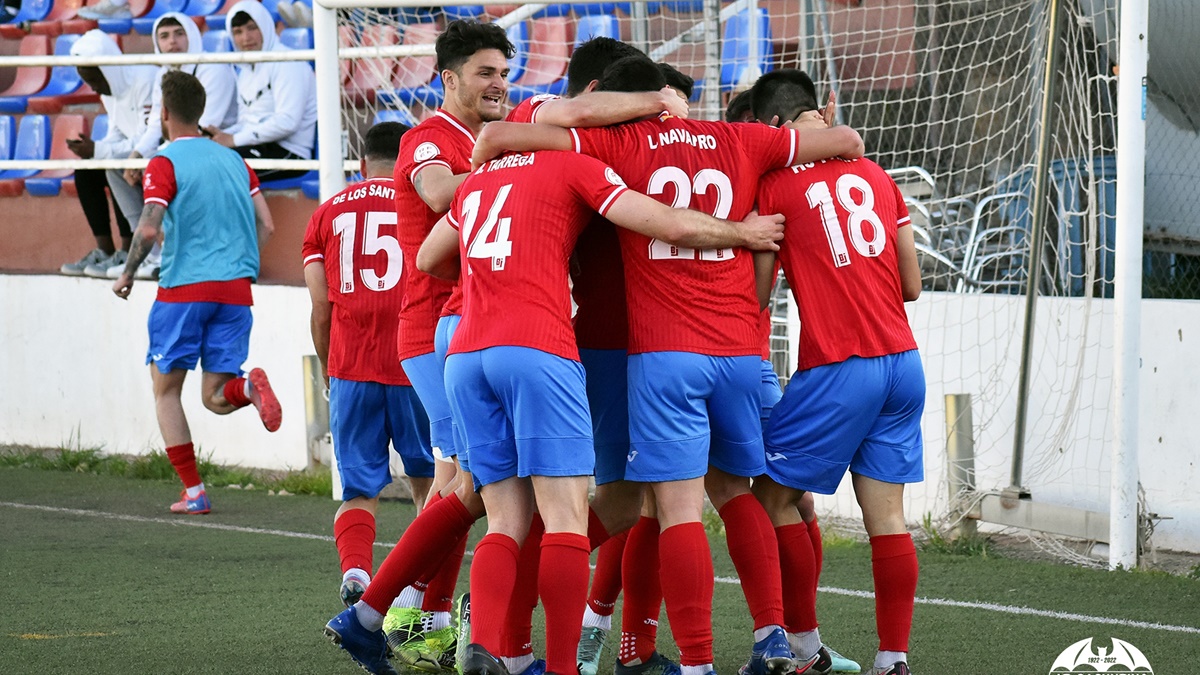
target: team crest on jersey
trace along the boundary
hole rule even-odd
[[[555,100],[559,98],[559,96],[554,94],[538,94],[531,98],[531,103],[536,105],[549,100]]]
[[[612,184],[618,186],[625,186],[625,183],[621,177],[610,167],[606,167],[605,174],[605,178]]]
[[[664,122],[674,117],[668,111],[664,111],[659,114],[658,118],[660,122]]]
[[[440,154],[440,150],[437,145],[432,142],[424,142],[417,147],[414,153],[414,162],[423,162],[433,158]]]

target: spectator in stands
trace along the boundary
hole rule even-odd
[[[231,64],[205,64],[169,65],[161,66],[154,81],[150,119],[155,121],[161,117],[161,79],[166,72],[178,70],[196,76],[205,89],[206,101],[200,127],[214,126],[229,127],[237,120],[236,88],[236,75]],[[201,33],[193,20],[182,13],[168,12],[155,21],[152,31],[156,53],[203,53]],[[153,157],[163,142],[161,124],[148,124],[146,130],[136,141],[129,158]],[[132,185],[141,185],[142,171],[128,168],[124,173],[125,180]]]
[[[204,127],[216,142],[234,149],[244,158],[297,159],[312,159],[315,142],[316,108],[315,75],[307,63],[301,61],[248,63],[240,65],[237,77],[238,111],[236,123],[223,131],[215,126]],[[235,50],[242,52],[255,51],[286,51],[290,49],[279,41],[275,32],[275,24],[268,11],[256,0],[241,0],[227,14],[227,25]],[[303,175],[304,171],[265,171],[256,172],[264,182]]]
[[[78,17],[90,20],[113,19],[125,19],[132,18],[131,11],[128,6],[128,0],[100,0],[102,1],[94,5],[80,8],[77,13]]]
[[[79,76],[100,95],[102,104],[108,116],[108,131],[105,137],[95,142],[83,136],[67,141],[69,149],[82,159],[125,159],[132,150],[135,139],[140,138],[147,128],[156,69],[152,66],[106,66],[78,66]],[[137,222],[142,210],[142,192],[140,184],[132,185],[125,181],[121,170],[107,170],[106,183],[127,223]],[[71,48],[71,55],[96,57],[121,54],[120,48],[112,37],[99,30],[91,30],[79,38]],[[64,266],[65,273],[80,273],[101,278],[106,277],[110,269],[122,269],[125,263],[127,242],[123,241],[121,249],[114,250],[106,259],[85,263],[88,257],[95,257],[95,250],[81,261]],[[96,181],[76,185],[81,204],[85,206],[85,212],[102,199],[104,184]],[[98,232],[93,225],[99,251],[111,246],[111,236],[107,242],[102,238],[107,232]],[[146,267],[142,275],[152,274],[153,268]]]

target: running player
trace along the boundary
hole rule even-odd
[[[435,227],[417,259],[419,268],[442,275],[455,275],[461,249],[467,314],[453,340],[447,366],[447,387],[488,512],[488,535],[477,545],[472,568],[472,641],[462,665],[464,675],[499,675],[508,672],[495,656],[516,578],[518,558],[535,503],[546,528],[541,544],[540,594],[546,610],[547,673],[573,672],[588,578],[587,489],[593,466],[591,422],[585,397],[584,374],[570,321],[568,261],[576,239],[595,211],[616,223],[682,246],[758,245],[773,248],[774,218],[753,217],[741,227],[690,211],[674,210],[627,189],[615,171],[590,158],[554,152],[508,155],[485,164],[462,184],[446,223]],[[461,231],[461,246],[449,228]]]
[[[311,332],[329,392],[330,424],[343,498],[334,520],[334,534],[342,569],[341,600],[348,607],[358,600],[369,584],[376,530],[375,517],[379,491],[390,482],[389,441],[401,457],[416,507],[420,510],[432,484],[433,469],[428,419],[394,353],[399,307],[404,289],[402,278],[404,262],[396,237],[393,171],[401,136],[409,128],[393,121],[374,125],[366,134],[364,156],[359,164],[365,181],[350,186],[321,205],[309,221],[302,250],[306,282],[312,302]]]
[[[823,652],[815,615],[815,575],[817,567],[797,505],[807,491],[832,495],[848,468],[871,544],[879,647],[870,675],[908,675],[907,654],[918,568],[916,554],[902,514],[904,484],[923,480],[921,420],[925,395],[924,374],[903,304],[920,296],[921,280],[909,217],[898,187],[875,162],[863,158],[809,163],[769,174],[760,185],[759,208],[785,212],[788,232],[779,255],[799,309],[801,325],[799,367],[771,415],[765,435],[768,471],[753,487],[776,527],[784,573],[789,638],[799,658]],[[777,71],[761,78],[753,88],[752,107],[758,120],[802,118],[822,127],[815,100],[809,79],[797,71]]]
[[[629,379],[631,448],[625,478],[651,484],[659,506],[660,549],[673,555],[672,573],[662,575],[662,589],[686,675],[703,675],[712,670],[712,564],[701,518],[705,475],[711,462],[728,486],[720,492],[736,503],[726,517],[741,521],[726,531],[736,533],[744,545],[730,545],[754,617],[757,641],[751,662],[756,669],[785,673],[793,667],[784,629],[777,547],[769,519],[749,492],[749,478],[764,471],[759,406],[758,304],[749,253],[739,248],[692,249],[622,230],[620,234],[630,312]],[[475,160],[487,159],[499,149],[526,150],[541,148],[582,151],[615,165],[634,187],[675,205],[737,218],[751,211],[758,176],[772,168],[840,154],[861,154],[862,141],[854,131],[842,128],[799,134],[793,131],[685,120],[663,115],[656,119],[604,129],[566,131],[544,125],[488,125],[476,146]],[[611,66],[600,89],[635,91],[658,90],[664,83],[661,73],[649,59],[632,57]]]
[[[263,369],[253,369],[245,379],[240,370],[248,355],[252,300],[251,285],[259,271],[259,253],[274,229],[268,207],[259,190],[256,175],[236,153],[200,136],[198,122],[205,106],[205,88],[194,76],[175,70],[162,77],[162,123],[171,143],[151,161],[144,175],[144,207],[123,273],[112,286],[115,294],[124,300],[131,292],[137,270],[161,235],[164,240],[158,295],[148,318],[149,344],[146,363],[150,365],[157,415],[168,458],[185,486],[180,500],[169,507],[173,514],[205,514],[212,508],[197,470],[195,452],[181,400],[181,391],[188,370],[202,366],[202,402],[209,411],[224,415],[253,403],[268,431],[276,431],[281,423],[281,408]]]

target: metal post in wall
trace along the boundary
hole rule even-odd
[[[945,398],[946,440],[949,495],[952,515],[959,518],[955,533],[956,537],[969,536],[976,534],[976,520],[964,518],[963,500],[965,496],[975,492],[975,465],[971,394],[946,394]]]

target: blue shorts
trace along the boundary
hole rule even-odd
[[[443,359],[433,352],[403,360],[401,364],[421,402],[430,422],[430,436],[435,455],[444,458],[449,458],[457,455],[457,447],[454,437],[451,410],[445,391]]]
[[[792,377],[780,403],[775,407],[764,438],[768,455],[767,473],[774,481],[792,488],[833,495],[846,471],[889,483],[913,483],[923,481],[923,448],[921,421],[926,392],[925,379],[918,351],[912,351],[872,358],[853,357],[845,361],[798,372]]]
[[[781,400],[783,393],[778,377],[774,370],[773,364],[768,360],[763,360],[761,365],[760,410],[760,422],[765,433],[771,413],[775,405]]]
[[[429,421],[412,387],[353,381],[330,378],[330,427],[341,481],[343,501],[356,497],[375,497],[390,481],[388,441],[401,457],[406,475],[416,478],[432,478],[434,469],[429,438]]]
[[[461,315],[448,315],[440,318],[435,328],[435,352],[441,360],[443,367],[448,353],[449,345],[462,319]],[[450,455],[443,453],[444,457],[448,458],[452,456],[457,457],[461,471],[470,472],[465,441],[462,436],[461,430],[451,414],[451,429],[454,454]]]
[[[154,363],[163,375],[173,370],[193,370],[199,362],[204,372],[241,374],[241,367],[248,357],[250,332],[253,321],[250,307],[210,302],[189,302],[179,303],[155,301],[148,317],[149,346],[146,363]]]
[[[761,358],[757,356],[717,357],[685,352],[652,352],[633,355],[628,357],[629,405],[631,449],[627,459],[626,480],[651,483],[685,480],[704,476],[710,464],[732,475],[752,477],[760,475],[765,471],[760,414]]]
[[[471,459],[472,473],[477,486],[483,486],[515,476],[591,476],[594,469],[592,427],[586,396],[585,373],[580,363],[531,348],[507,346],[498,346],[479,351],[449,355],[446,366],[447,392],[456,418],[462,421],[462,431]]]
[[[586,374],[586,391],[592,422],[595,452],[595,483],[599,485],[624,479],[628,453],[630,449],[627,360],[627,353],[623,350],[601,350],[579,349],[580,359]]]

